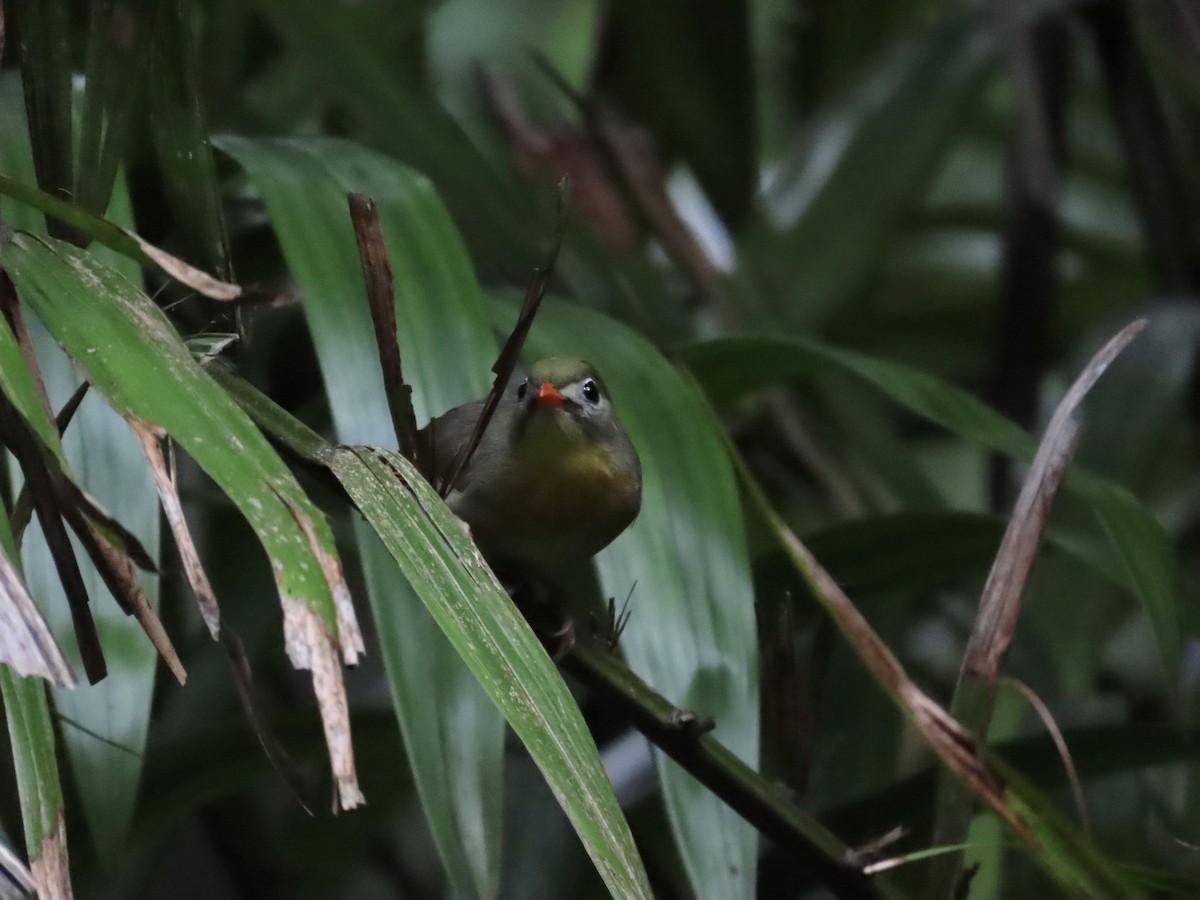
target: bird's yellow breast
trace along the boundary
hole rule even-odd
[[[496,530],[489,528],[491,543],[507,555],[525,559],[558,556],[588,558],[608,543],[633,520],[640,504],[640,486],[632,475],[620,469],[609,450],[602,446],[591,445],[506,467],[499,484],[504,510]]]

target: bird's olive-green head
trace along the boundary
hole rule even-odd
[[[514,449],[520,456],[539,457],[575,452],[602,455],[626,433],[613,408],[607,387],[595,369],[586,361],[562,356],[540,360],[530,370],[529,375],[515,390],[518,407],[514,423]]]
[[[584,562],[609,543],[633,521],[640,507],[642,478],[639,459],[617,415],[604,380],[589,363],[576,358],[556,357],[539,361],[530,368],[529,376],[506,394],[469,465],[448,500],[452,509],[468,523],[479,546],[493,564],[511,563],[546,571]],[[455,408],[432,424],[438,458],[450,459],[474,426],[480,407],[479,402]]]

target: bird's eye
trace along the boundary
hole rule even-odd
[[[528,379],[526,379],[517,387],[516,395],[519,400],[525,397],[528,387]]]
[[[598,403],[600,398],[600,392],[595,380],[587,379],[582,386],[582,395],[589,403],[594,404]]]

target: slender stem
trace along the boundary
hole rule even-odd
[[[840,898],[871,898],[896,896],[884,883],[868,879],[858,868],[843,860],[849,850],[812,817],[786,798],[784,790],[749,767],[707,731],[706,724],[674,706],[644,682],[612,654],[591,643],[579,641],[562,663],[563,667],[696,778],[766,836],[793,854],[800,866]],[[320,465],[329,448],[322,440],[260,392],[220,366],[211,366],[208,370],[268,435],[308,462]]]
[[[798,864],[840,898],[873,898],[885,895],[882,887],[871,882],[859,869],[842,859],[848,849],[814,819],[787,799],[782,789],[746,765],[710,733],[711,725],[674,706],[633,673],[616,656],[591,643],[580,641],[562,661],[562,666],[602,700],[620,712],[627,721],[767,837],[794,854]]]
[[[417,457],[417,431],[410,386],[404,382],[397,333],[392,269],[383,236],[377,207],[373,200],[360,193],[349,193],[347,198],[361,261],[369,308],[371,313],[388,404],[393,426],[401,452],[420,467]]]

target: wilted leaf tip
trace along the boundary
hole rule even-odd
[[[348,707],[341,671],[337,645],[322,618],[305,603],[297,598],[284,596],[281,600],[284,614],[285,649],[295,668],[311,669],[314,691],[318,704],[331,765],[337,787],[334,808],[351,809],[366,802],[357,782],[351,737]]]
[[[18,675],[40,677],[60,687],[75,687],[76,679],[42,616],[20,580],[16,570],[4,555],[0,553],[0,662],[9,665]]]
[[[63,815],[59,810],[54,830],[44,835],[36,858],[31,861],[30,867],[38,896],[44,900],[70,900],[73,896],[69,874],[69,863]]]

